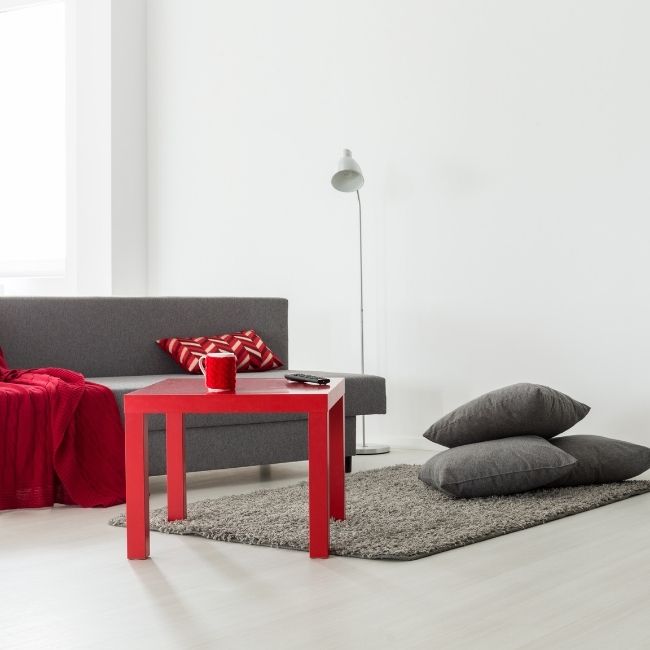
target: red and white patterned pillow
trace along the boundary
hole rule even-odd
[[[201,373],[198,363],[200,357],[211,352],[233,352],[237,357],[237,372],[267,371],[280,367],[284,364],[252,329],[229,334],[202,337],[188,338],[175,337],[156,340],[160,348],[171,355],[173,359],[187,371],[196,374]]]

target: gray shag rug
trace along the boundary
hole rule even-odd
[[[548,522],[615,502],[650,491],[650,481],[630,481],[598,485],[543,489],[508,496],[467,499],[452,499],[418,480],[419,465],[396,465],[352,474],[346,476],[346,520],[331,522],[331,554],[369,559],[414,560]],[[307,506],[307,482],[296,485],[204,500],[189,504],[187,520],[167,522],[165,507],[151,512],[151,529],[164,533],[200,536],[215,540],[306,551],[308,535]],[[125,517],[124,513],[108,522],[115,526],[125,526]]]

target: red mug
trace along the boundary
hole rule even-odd
[[[206,387],[209,392],[215,392],[234,391],[236,382],[236,357],[234,353],[222,352],[217,353],[209,353],[203,356],[199,360],[199,367],[205,377],[205,383]]]

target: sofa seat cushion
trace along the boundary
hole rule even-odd
[[[318,370],[295,370],[278,369],[259,373],[246,373],[245,377],[281,377],[289,373],[297,373],[317,375],[332,378],[345,378],[346,392],[345,396],[346,416],[354,416],[386,413],[386,386],[384,377],[367,374],[357,374],[333,372]]]
[[[339,373],[325,373],[321,371],[289,370],[275,370],[257,373],[246,372],[245,377],[278,377],[290,372],[296,372],[308,374],[318,374],[331,377],[346,377],[346,416],[352,416],[379,413],[385,413],[385,382],[383,378],[370,375],[351,375]],[[306,415],[301,413],[278,413],[260,414],[234,413],[232,414],[190,414],[185,417],[185,428],[195,428],[249,424],[259,424],[271,422],[285,422],[299,420],[306,420]],[[188,374],[167,374],[165,375],[149,375],[114,377],[87,377],[88,380],[109,387],[114,393],[121,414],[123,417],[123,399],[125,394],[165,379],[182,376],[193,377]],[[149,419],[149,431],[164,430],[164,417],[160,415],[152,415]]]

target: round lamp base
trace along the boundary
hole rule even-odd
[[[369,443],[369,444],[364,445],[356,448],[356,455],[372,455],[388,453],[390,452],[390,447],[387,445],[382,445]]]

